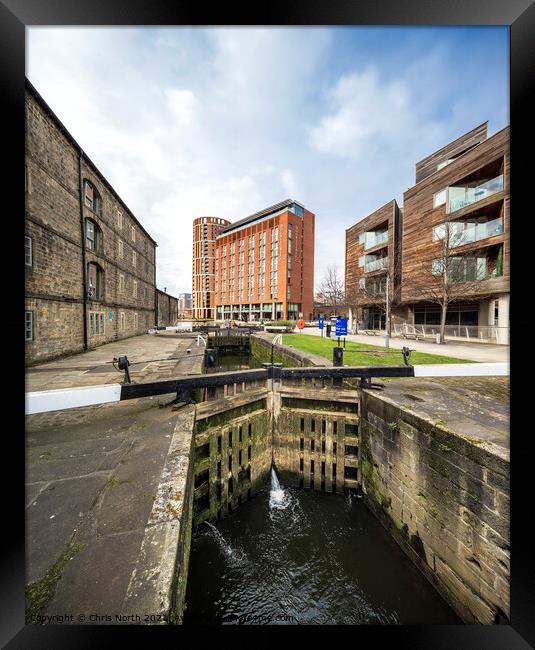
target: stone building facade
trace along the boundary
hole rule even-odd
[[[155,324],[155,256],[156,243],[147,232],[28,80],[26,84],[25,252],[26,286],[25,323],[26,357],[27,365],[92,348],[104,343],[143,333]]]
[[[169,326],[174,325],[178,318],[178,305],[179,301],[177,297],[172,296],[164,291],[157,289],[157,303],[158,307],[157,318],[157,324],[160,326]]]

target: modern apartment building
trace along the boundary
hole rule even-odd
[[[399,315],[399,292],[401,268],[401,258],[402,212],[396,201],[392,200],[346,230],[345,271],[345,280],[346,300],[350,318],[358,320],[365,329],[384,329],[386,317],[385,302],[388,278],[390,297],[397,309]]]
[[[194,219],[193,226],[192,301],[193,318],[213,318],[215,314],[214,288],[215,284],[215,240],[222,228],[230,223],[228,220],[217,217],[204,216]]]
[[[155,255],[156,243],[32,85],[26,79],[25,251],[26,287],[25,310],[26,361],[30,364],[81,351],[111,341],[142,333],[155,324],[156,293],[155,286]]]
[[[313,311],[313,288],[315,215],[293,199],[288,199],[222,228],[216,239],[215,278],[216,320],[232,319],[250,321],[283,319],[296,320],[300,317],[311,320]]]
[[[408,325],[432,332],[439,331],[441,307],[437,299],[442,291],[441,278],[448,277],[449,303],[446,316],[446,335],[509,343],[509,127],[488,138],[486,122],[416,163],[415,185],[404,192],[403,209],[393,200],[346,230],[346,301],[349,307],[358,305],[356,317],[365,328],[381,329],[385,328],[385,308],[386,278],[390,277],[389,287],[394,327]]]
[[[417,325],[434,325],[440,322],[440,306],[426,299],[425,286],[433,275],[439,276],[444,268],[450,281],[453,298],[446,316],[447,334],[460,336],[477,332],[478,338],[495,340],[500,343],[508,343],[509,321],[509,169],[509,126],[488,138],[486,122],[416,164],[416,184],[404,193],[403,220],[401,300],[408,308],[408,322]]]
[[[178,319],[188,319],[192,317],[192,295],[189,293],[180,293],[178,296]]]

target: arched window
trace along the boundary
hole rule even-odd
[[[84,204],[98,215],[102,214],[101,213],[101,199],[100,195],[96,189],[91,182],[86,179],[84,181]]]
[[[86,229],[85,227],[86,237],[86,245],[87,249],[93,252],[98,253],[102,252],[102,232],[100,228],[94,221],[90,219],[86,219],[85,221]]]
[[[101,267],[97,264],[93,262],[87,263],[87,275],[88,293],[88,297],[94,300],[101,300],[104,296],[104,273]]]

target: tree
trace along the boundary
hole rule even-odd
[[[351,326],[354,321],[355,323],[355,333],[358,333],[358,313],[361,306],[361,296],[357,285],[347,283],[346,280],[345,293],[345,301],[349,314]]]
[[[336,266],[329,266],[324,275],[320,285],[319,292],[322,296],[324,303],[332,310],[331,313],[338,316],[338,310],[344,303],[344,288],[343,281]]]
[[[393,273],[389,268],[386,273],[376,276],[361,278],[357,287],[354,287],[350,293],[352,302],[359,305],[359,307],[368,306],[375,307],[385,313],[385,347],[389,349],[389,341],[391,334],[391,326],[393,306],[398,303],[400,287],[394,282]]]
[[[481,298],[482,294],[480,281],[488,277],[487,256],[474,256],[473,251],[455,254],[454,249],[472,241],[467,235],[470,225],[463,222],[447,221],[434,228],[434,240],[443,242],[439,252],[422,260],[419,267],[410,280],[404,278],[404,287],[417,299],[435,303],[439,305],[441,314],[440,323],[440,343],[445,343],[445,331],[447,310],[450,303],[459,300],[467,301]],[[500,272],[498,268],[499,262],[497,259],[493,273]]]

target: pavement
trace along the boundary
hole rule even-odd
[[[50,621],[70,623],[90,622],[113,623],[107,617],[120,612],[142,546],[147,525],[162,476],[173,434],[183,417],[182,410],[174,411],[170,403],[176,395],[163,395],[155,397],[26,416],[26,582],[29,587],[27,604],[35,622],[38,613],[54,617],[68,616]],[[148,381],[201,372],[203,346],[197,348],[195,339],[173,338],[145,335],[105,345],[94,350],[28,369],[28,391],[121,382],[122,378],[107,361],[119,354],[126,354],[135,364],[131,372],[133,381]]]
[[[146,382],[191,373],[190,365],[198,354],[204,354],[204,345],[197,346],[196,336],[180,335],[152,335],[146,334],[103,345],[92,350],[35,366],[26,369],[26,391],[36,391],[96,385],[122,383],[125,373],[117,371],[112,362],[113,358],[126,354],[131,364],[129,369],[132,382]]]
[[[438,355],[447,356],[479,362],[509,362],[509,346],[479,343],[461,342],[448,342],[444,344],[437,344],[433,342],[399,338],[390,338],[390,348],[401,349],[406,346],[415,351]],[[379,347],[385,347],[384,336],[363,335],[347,334],[346,341],[353,341]],[[314,327],[308,327],[302,331],[305,335],[321,336],[321,329]],[[332,340],[337,340],[333,335]]]

